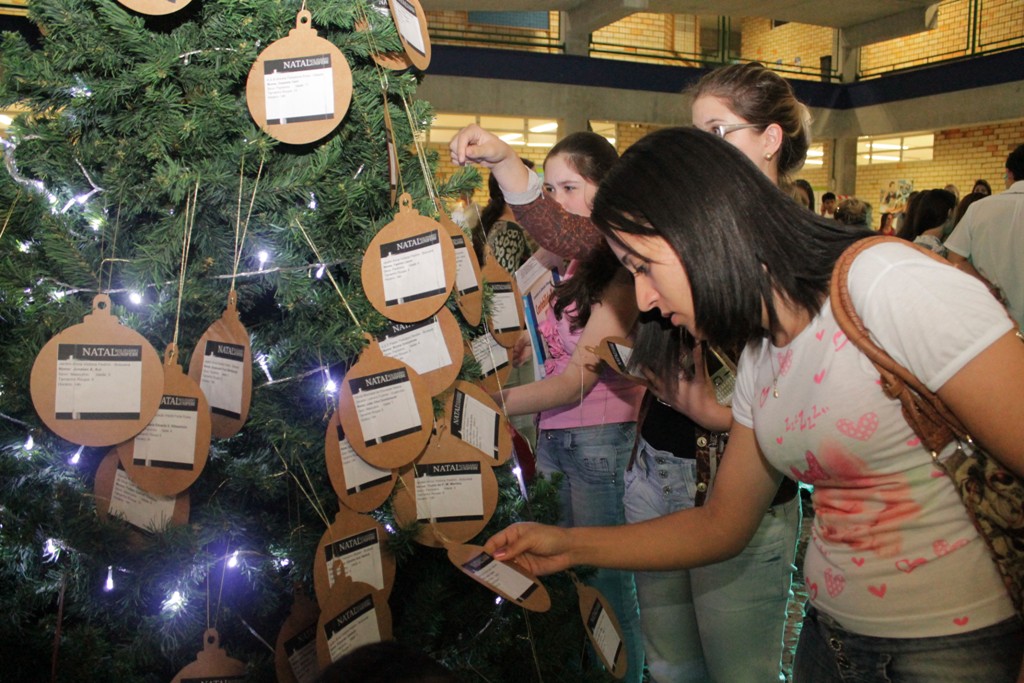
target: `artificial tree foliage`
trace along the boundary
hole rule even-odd
[[[272,647],[297,589],[310,591],[315,544],[339,507],[324,462],[323,435],[336,400],[326,380],[339,382],[364,345],[364,333],[380,331],[387,321],[368,304],[358,280],[363,252],[376,232],[396,215],[390,201],[384,107],[390,107],[403,185],[421,214],[436,216],[435,196],[456,196],[480,181],[472,170],[442,181],[426,177],[413,138],[433,117],[427,103],[414,99],[419,73],[384,72],[370,59],[373,50],[401,50],[395,27],[361,0],[308,3],[315,30],[340,48],[353,69],[353,102],[338,129],[320,142],[299,146],[280,144],[256,128],[246,107],[245,80],[261,49],[288,34],[303,3],[277,0],[194,0],[179,12],[157,18],[139,15],[110,0],[29,0],[29,19],[40,31],[34,41],[13,32],[0,38],[0,106],[20,110],[4,144],[6,173],[0,173],[0,655],[4,681],[168,681],[201,650],[203,629],[215,625],[227,654],[248,664],[250,681],[275,680]],[[161,352],[176,336],[183,367],[202,332],[223,313],[233,283],[256,361],[251,413],[238,436],[213,442],[207,467],[191,489],[189,525],[143,536],[119,520],[101,521],[93,499],[94,474],[107,449],[78,447],[47,432],[32,407],[28,379],[35,356],[50,338],[82,320],[97,292],[110,293],[116,315]],[[391,600],[396,638],[428,652],[467,681],[605,681],[606,675],[583,667],[585,643],[572,584],[565,576],[546,579],[555,607],[541,616],[503,603],[450,566],[443,551],[414,543],[414,529],[399,527],[386,504],[373,513],[393,531],[388,545],[398,558],[398,576]],[[500,471],[499,508],[478,541],[502,526],[523,518],[555,519],[553,482],[537,481],[533,505],[527,504],[507,466]],[[183,229],[194,212],[194,223],[177,319]],[[371,30],[355,31],[356,20],[366,18]],[[236,243],[245,229],[235,278]],[[301,223],[320,256],[296,229]],[[464,328],[467,339],[482,330]]]

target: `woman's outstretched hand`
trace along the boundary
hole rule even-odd
[[[471,124],[458,131],[449,143],[449,149],[452,162],[460,166],[470,163],[475,163],[489,168],[511,157],[515,159],[517,155],[507,143],[488,131],[475,124]]]
[[[570,568],[573,564],[569,552],[569,529],[530,522],[524,522],[512,525],[492,536],[483,546],[485,551],[501,561],[513,561],[536,576],[551,574]]]

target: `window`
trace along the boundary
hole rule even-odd
[[[815,145],[811,145],[808,149],[804,167],[812,167],[816,168],[824,166],[824,145],[820,144]]]
[[[549,13],[545,11],[511,12],[493,11],[468,11],[468,21],[472,24],[484,24],[496,26],[543,30],[550,30]]]
[[[558,123],[553,119],[438,113],[427,133],[427,142],[446,144],[458,130],[474,122],[514,147],[527,147],[547,149],[553,146],[558,138]]]
[[[929,161],[933,160],[934,140],[934,134],[929,133],[900,136],[874,137],[862,137],[858,139],[857,150],[857,166],[902,162]]]

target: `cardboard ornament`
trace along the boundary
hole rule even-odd
[[[628,379],[646,386],[648,382],[642,374],[635,374],[628,369],[628,363],[633,350],[633,345],[631,341],[623,337],[605,337],[596,348],[588,348],[613,370]]]
[[[383,68],[396,71],[403,71],[413,64],[404,51],[396,52],[382,52],[371,40],[371,57],[376,64]],[[390,9],[386,0],[372,0],[369,4],[373,10],[383,15],[387,21],[391,21]],[[368,22],[364,19],[357,19],[354,26],[357,32],[366,32],[371,30]]]
[[[431,59],[431,46],[425,13],[417,0],[389,0],[390,10],[404,48],[406,56],[413,66],[424,72],[428,67]]]
[[[576,577],[572,575],[578,594],[580,612],[588,638],[608,672],[614,677],[621,680],[627,672],[628,663],[625,643],[618,618],[604,596],[596,588],[582,584]]]
[[[499,561],[484,551],[481,546],[458,544],[450,544],[447,548],[448,558],[460,571],[497,594],[509,602],[535,612],[547,612],[551,606],[551,599],[545,588],[538,579],[517,564]]]
[[[460,372],[464,355],[464,344],[461,330],[455,317],[446,307],[442,307],[435,316],[415,323],[393,323],[378,336],[377,342],[383,354],[402,361],[418,372],[431,397],[438,395],[451,387]]]
[[[162,531],[169,526],[180,526],[189,522],[190,498],[187,491],[173,496],[154,495],[139,487],[121,466],[117,453],[112,450],[103,458],[96,472],[94,490],[97,512],[102,521],[112,517],[119,517],[140,531],[149,533]]]
[[[333,487],[341,503],[348,508],[357,512],[370,512],[384,503],[390,495],[394,487],[397,475],[395,470],[380,468],[368,463],[359,456],[345,437],[336,411],[328,423],[325,438],[325,454],[327,470]]]
[[[386,594],[364,583],[353,581],[341,575],[325,600],[320,603],[321,612],[317,624],[316,642],[317,656],[321,669],[327,668],[331,664],[362,645],[384,641],[392,639],[392,617]]]
[[[115,447],[121,465],[135,483],[150,493],[162,496],[172,496],[184,491],[199,477],[207,462],[211,435],[211,418],[209,405],[198,384],[184,373],[178,363],[178,348],[172,343],[165,352],[163,394],[158,412],[144,430],[132,439]]]
[[[455,249],[456,259],[456,278],[455,282],[456,302],[460,313],[471,327],[476,327],[480,324],[482,317],[483,292],[481,287],[482,279],[481,267],[471,241],[457,224],[442,209],[439,216],[439,222],[448,231]]]
[[[109,446],[128,440],[141,432],[157,413],[163,392],[163,372],[158,354],[144,337],[119,322],[111,313],[111,300],[105,293],[93,298],[93,310],[80,323],[65,330],[48,341],[39,352],[31,369],[30,392],[34,407],[45,425],[59,436],[71,442],[87,446]]]
[[[179,11],[188,5],[191,0],[118,0],[119,3],[131,10],[142,14],[154,16],[160,16],[170,14]]]
[[[317,546],[313,567],[314,587],[318,601],[323,604],[341,578],[368,585],[385,596],[389,596],[394,584],[396,565],[394,557],[385,547],[388,536],[383,526],[373,517],[342,508],[322,536]]]
[[[212,415],[211,426],[212,435],[217,438],[228,438],[238,433],[246,421],[250,407],[252,386],[252,357],[249,336],[239,319],[236,293],[233,288],[229,293],[227,307],[221,318],[214,322],[203,334],[191,355],[188,374],[199,385],[209,404]]]
[[[316,650],[316,627],[320,612],[317,603],[310,599],[300,587],[296,587],[295,598],[288,616],[280,629],[275,645],[275,667],[278,683],[315,683],[320,673]]]
[[[445,408],[445,418],[448,431],[456,438],[476,449],[486,463],[494,467],[502,465],[510,459],[512,452],[512,436],[508,421],[500,408],[490,396],[478,386],[461,380],[455,386],[446,399]]]
[[[398,482],[392,504],[396,520],[405,526],[417,521],[423,523],[415,540],[424,545],[441,548],[448,544],[466,542],[481,532],[493,514],[497,504],[498,488],[493,468],[483,461],[478,450],[453,436],[443,427],[436,433],[422,456],[414,463],[400,470]]]
[[[437,222],[418,213],[412,206],[411,196],[404,192],[399,199],[399,212],[391,223],[384,226],[372,240],[362,261],[361,274],[363,288],[369,302],[387,318],[400,322],[417,322],[434,315],[448,298],[455,281],[455,257],[454,246],[446,230]]]
[[[489,394],[494,394],[504,387],[507,382],[512,370],[511,356],[508,348],[501,345],[489,332],[485,333],[467,342],[467,354],[471,355],[480,365],[481,373],[476,379],[477,383]]]
[[[228,657],[224,650],[219,647],[219,634],[215,628],[204,631],[204,649],[198,653],[196,660],[180,670],[171,683],[195,683],[237,681],[246,680],[246,665],[241,661]]]
[[[334,44],[320,37],[312,27],[310,12],[302,8],[297,15],[295,28],[285,37],[274,42],[261,52],[249,72],[246,89],[248,108],[256,124],[271,137],[289,144],[308,144],[326,137],[340,124],[348,109],[352,95],[352,73],[344,56]]]
[[[491,250],[487,247],[484,265],[482,269],[482,276],[491,287],[492,295],[487,321],[488,329],[498,343],[507,348],[512,348],[525,330],[525,319],[522,296],[514,277],[498,263]]]
[[[417,372],[403,362],[383,355],[375,342],[371,342],[343,379],[339,392],[338,411],[339,421],[350,445],[363,460],[381,469],[396,469],[414,460],[424,449],[429,439],[433,421],[432,400]]]

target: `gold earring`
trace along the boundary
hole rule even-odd
[[[764,159],[767,161],[771,161],[773,157],[773,153],[772,152],[768,152],[764,154]]]

